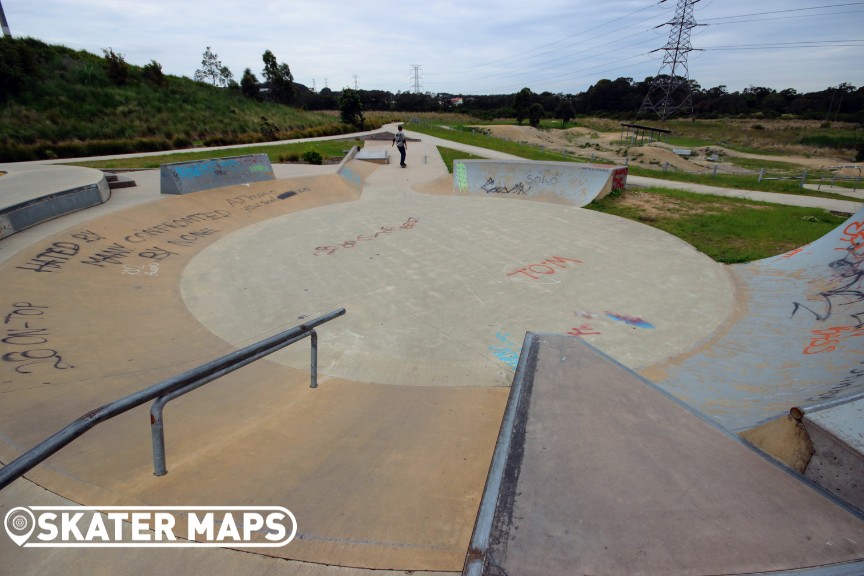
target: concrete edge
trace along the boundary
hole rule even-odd
[[[512,484],[517,480],[522,457],[521,450],[516,453],[510,453],[520,436],[524,437],[539,349],[545,334],[527,332],[508,400],[472,536],[463,570],[463,576],[483,576],[496,514],[502,507],[511,506],[515,495],[504,492],[505,482]],[[628,373],[660,394],[699,418],[730,439],[754,452],[768,462],[809,487],[839,507],[864,522],[864,513],[838,497],[810,479],[792,470],[771,456],[719,424],[700,411],[680,400],[639,374],[583,340],[582,344],[600,357]],[[804,576],[852,576],[864,573],[864,559],[846,563],[774,572],[769,574],[790,574]],[[769,573],[755,573],[751,576],[767,576]]]
[[[61,191],[54,192],[44,196],[35,197],[20,203],[0,209],[0,240],[13,234],[54,219],[107,202],[111,196],[111,191],[106,176],[103,174],[96,182]]]
[[[500,498],[506,472],[518,474],[518,467],[511,466],[511,448],[515,436],[520,434],[524,437],[538,353],[539,339],[536,334],[528,332],[524,338],[522,350],[509,395],[481,502],[463,569],[463,576],[482,576],[493,528],[493,524]]]

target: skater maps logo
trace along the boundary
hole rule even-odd
[[[235,506],[176,506],[128,506],[31,506],[12,508],[4,516],[4,527],[9,538],[20,547],[220,547],[243,548],[281,547],[290,543],[296,535],[297,523],[293,514],[286,508],[274,506],[241,507]]]

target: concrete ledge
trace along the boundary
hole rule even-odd
[[[387,150],[383,149],[363,149],[358,151],[355,157],[356,159],[381,164],[389,164],[389,155]]]
[[[578,338],[563,335],[528,333],[525,339],[463,572],[474,576],[499,574],[542,575],[554,574],[655,575],[761,574],[793,571],[797,575],[858,574],[864,567],[864,518],[760,454],[729,433]]]
[[[453,167],[453,178],[454,194],[468,195],[497,196],[520,199],[543,200],[579,206],[583,206],[606,195],[613,190],[622,189],[626,186],[627,167],[592,165],[567,162],[541,162],[525,160],[455,160]]]
[[[105,175],[100,171],[86,168],[41,166],[35,169],[18,171],[12,168],[0,181],[0,239],[47,221],[106,202],[112,195]]]
[[[261,181],[274,180],[275,176],[268,156],[264,154],[248,155],[165,164],[160,167],[161,194],[184,194],[210,189]]]
[[[855,398],[821,410],[807,411],[802,420],[813,447],[813,454],[805,471],[805,476],[855,507],[864,512],[864,394],[858,394]]]

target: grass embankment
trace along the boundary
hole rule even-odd
[[[718,262],[729,263],[740,263],[779,255],[812,242],[835,228],[846,219],[820,209],[795,207],[754,202],[746,200],[657,188],[629,189],[622,193],[611,195],[590,204],[586,208],[645,223],[679,237]]]
[[[342,159],[352,146],[363,147],[363,142],[356,139],[339,139],[297,143],[284,143],[268,145],[251,146],[233,149],[189,151],[138,157],[126,157],[118,159],[74,162],[75,165],[106,170],[158,169],[161,165],[176,162],[183,162],[232,156],[256,154],[267,154],[272,163],[302,161],[304,153],[312,151],[317,152],[325,159],[331,162]]]
[[[238,88],[220,88],[190,79],[162,74],[157,63],[141,67],[60,46],[52,46],[31,38],[0,38],[0,154],[0,161],[17,161],[156,151],[205,146],[217,146],[350,133],[354,129],[341,122],[338,112],[308,112],[298,108],[244,96]]]

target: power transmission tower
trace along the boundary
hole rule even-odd
[[[354,81],[354,90],[358,90],[358,75],[353,75]]]
[[[417,94],[421,93],[422,86],[420,82],[420,70],[423,65],[411,65],[413,72],[413,93]]]
[[[672,25],[666,45],[661,49],[665,51],[663,62],[648,91],[636,117],[645,112],[655,112],[661,120],[665,120],[680,110],[685,110],[692,114],[693,108],[687,63],[687,54],[693,50],[690,40],[692,29],[697,26],[693,13],[693,5],[700,0],[678,0],[674,19],[660,26]]]
[[[2,6],[2,2],[0,2],[0,27],[2,27],[2,32],[5,37],[12,37]]]

